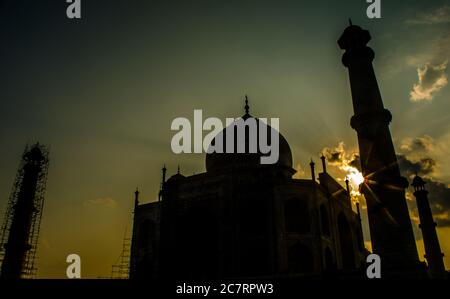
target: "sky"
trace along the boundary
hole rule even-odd
[[[416,171],[429,181],[430,197],[447,268],[450,269],[450,91],[448,85],[448,65],[450,49],[450,4],[446,1],[382,1],[381,19],[368,19],[366,15],[367,2],[363,0],[339,1],[290,1],[210,0],[168,1],[82,0],[82,16],[81,20],[67,19],[65,0],[5,0],[0,3],[0,215],[3,216],[24,146],[38,141],[50,147],[50,164],[37,267],[39,278],[64,278],[69,254],[80,254],[83,278],[108,277],[121,251],[124,236],[130,236],[134,189],[140,188],[142,202],[156,201],[162,166],[166,164],[169,176],[175,173],[179,164],[184,175],[205,172],[204,154],[175,155],[170,148],[172,120],[178,117],[193,119],[194,109],[202,109],[204,117],[237,117],[243,115],[244,95],[249,97],[251,115],[280,118],[280,131],[290,144],[298,177],[309,177],[308,162],[325,152],[334,157],[329,170],[340,181],[347,175],[344,165],[351,163],[357,153],[357,138],[349,123],[353,113],[347,70],[342,64],[337,40],[348,24],[348,19],[370,31],[372,38],[370,45],[376,53],[374,65],[385,106],[393,113],[391,131],[403,173],[409,180]],[[409,204],[420,255],[423,260],[423,249],[413,197],[409,194]]]

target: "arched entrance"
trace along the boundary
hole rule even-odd
[[[299,242],[297,242],[288,249],[288,268],[290,273],[312,273],[314,270],[314,263],[313,256],[311,252],[307,246]]]
[[[326,247],[324,253],[325,259],[325,263],[324,267],[326,271],[330,271],[335,270],[335,262],[334,262],[332,253],[329,247]]]

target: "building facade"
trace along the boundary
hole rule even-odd
[[[162,183],[161,201],[136,206],[134,224],[131,269],[131,278],[156,277],[167,277],[209,279],[213,278],[321,275],[338,271],[354,272],[359,270],[365,259],[365,251],[359,214],[353,211],[350,194],[324,170],[316,178],[314,174],[310,179],[293,179],[295,171],[292,167],[292,156],[288,142],[279,134],[280,153],[278,163],[271,165],[260,165],[261,153],[251,154],[220,154],[214,153],[206,155],[206,172],[188,177],[178,173]],[[253,117],[246,113],[242,118],[246,120]],[[314,164],[310,164],[314,172]]]

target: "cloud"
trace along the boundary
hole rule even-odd
[[[352,151],[348,152],[345,147],[345,142],[339,142],[338,146],[333,148],[329,148],[327,147],[322,150],[323,155],[326,157],[328,164],[338,167],[350,166],[355,168],[359,170],[360,168],[360,164],[359,155],[356,151]]]
[[[420,152],[425,152],[427,153],[433,151],[435,142],[433,138],[427,135],[424,135],[424,136],[412,138],[406,138],[402,140],[401,147],[400,147],[403,152],[408,153],[419,151]]]
[[[435,222],[442,227],[450,227],[450,188],[446,184],[436,181],[425,179],[427,192],[429,192],[428,197],[432,210]]]
[[[327,147],[322,150],[322,153],[325,157],[329,165],[337,167],[341,171],[345,173],[345,179],[348,179],[350,184],[352,197],[356,197],[360,196],[359,189],[360,184],[365,180],[360,170],[360,159],[359,154],[355,151],[348,151],[346,150],[344,142],[340,142],[337,147],[331,148]]]
[[[117,207],[117,203],[114,199],[107,197],[104,198],[90,199],[83,202],[83,207],[95,207],[108,208],[110,209],[115,208]]]
[[[447,61],[443,62],[443,63],[435,65],[428,63],[421,67],[418,67],[417,71],[419,80],[418,83],[414,84],[412,89],[410,93],[410,100],[414,102],[425,101],[431,101],[436,93],[440,91],[443,87],[447,85],[448,81],[446,72],[447,68]]]
[[[450,47],[450,30],[447,29],[434,37],[429,36],[428,38],[423,37],[414,41],[417,43],[410,45],[410,50],[414,51],[414,53],[406,54],[404,53],[405,49],[402,47],[402,55],[399,59],[401,63],[409,67],[416,67],[424,64],[428,62],[432,64],[437,65],[444,61],[448,61],[449,57]]]
[[[296,179],[301,179],[305,174],[305,172],[301,166],[302,165],[298,163],[295,169],[296,171],[295,175],[292,177]]]
[[[429,175],[433,173],[436,169],[436,164],[437,164],[435,160],[429,157],[420,159],[419,161],[412,161],[408,159],[405,155],[399,154],[397,156],[399,166],[402,171],[409,177],[411,177],[417,173],[419,175]]]
[[[403,139],[400,146],[401,153],[397,154],[399,166],[403,174],[411,180],[416,173],[424,178],[426,184],[426,188],[428,192],[428,198],[435,222],[441,227],[450,227],[450,190],[449,185],[439,181],[437,169],[439,165],[434,157],[439,151],[441,145],[428,135],[417,137]],[[415,198],[412,193],[412,188],[407,193],[407,199],[411,202],[410,209],[411,218],[414,223],[419,223],[417,207],[415,203]]]
[[[436,8],[431,11],[426,12],[422,12],[418,14],[413,18],[407,20],[406,22],[407,24],[416,25],[426,25],[443,24],[450,23],[450,5],[444,5]]]
[[[416,163],[423,159],[430,158],[437,162],[433,169],[433,172],[428,174],[427,176],[435,180],[440,181],[450,182],[450,159],[447,158],[450,156],[450,133],[448,132],[433,138],[427,135],[411,138],[405,138],[401,140],[397,146],[399,154],[406,156],[408,160]],[[443,129],[447,131],[450,129],[450,126],[444,126]],[[415,174],[411,169],[411,173]],[[426,162],[426,160],[422,162]]]
[[[397,154],[398,164],[404,175],[411,178],[416,174],[430,178],[436,178],[438,173],[437,169],[438,165],[435,158],[437,150],[439,146],[435,140],[431,136],[426,135],[413,138],[405,138],[401,141],[400,148],[400,153]]]
[[[424,135],[416,137],[403,139],[400,144],[400,151],[397,155],[399,166],[404,176],[408,177],[410,181],[417,174],[423,177],[426,183],[426,188],[429,192],[428,197],[435,221],[439,227],[450,227],[450,187],[448,183],[440,182],[438,170],[439,165],[436,159],[439,155],[441,146],[439,141],[434,140],[431,136]],[[359,153],[356,151],[348,151],[345,147],[344,142],[340,142],[336,147],[330,147],[324,148],[322,152],[327,159],[329,165],[334,166],[345,173],[352,183],[352,174],[360,172]],[[409,202],[411,219],[416,224],[420,223],[415,199],[412,187],[406,191],[406,196]],[[415,229],[418,230],[417,224]]]
[[[409,37],[402,36],[398,35],[391,38],[395,40],[390,41],[392,48],[391,50],[381,55],[383,72],[388,78],[394,76],[404,71],[414,71],[416,74],[418,69],[428,63],[432,65],[439,65],[446,61],[450,61],[450,28],[442,28],[432,31],[435,33],[431,34],[425,28],[417,28],[417,32]]]
[[[435,95],[439,91],[448,84],[448,78],[446,73],[449,59],[450,45],[450,34],[449,25],[437,30],[437,36],[433,37],[428,34],[424,35],[420,33],[425,31],[418,29],[418,33],[414,35],[414,41],[406,52],[403,46],[399,59],[402,65],[398,69],[402,68],[403,66],[415,68],[418,75],[418,82],[414,84],[409,94],[410,100],[414,102],[427,101],[431,101]],[[450,23],[450,5],[445,5],[428,12],[420,15],[406,22],[410,24],[421,25],[440,24]],[[414,52],[407,53],[409,50]]]
[[[411,179],[417,172],[420,175],[425,175],[424,180],[426,183],[425,187],[428,192],[428,198],[433,215],[434,220],[438,225],[440,227],[450,227],[450,189],[448,185],[433,179],[431,179],[429,175],[433,173],[437,162],[430,158],[424,158],[417,162],[412,161],[402,154],[398,155],[399,166],[403,173]],[[415,224],[419,224],[420,221],[415,198],[412,189],[406,193],[407,200],[412,204],[409,204],[410,208],[410,215],[411,219]]]

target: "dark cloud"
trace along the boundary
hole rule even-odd
[[[428,173],[432,173],[435,171],[437,163],[436,162],[434,159],[427,157],[429,158],[424,158],[420,160],[421,167],[421,171],[426,174]]]
[[[360,158],[358,153],[352,152],[348,152],[345,148],[344,142],[340,142],[337,147],[333,148],[325,148],[321,151],[326,158],[328,163],[331,165],[339,167],[346,166],[350,166],[360,170]]]
[[[330,164],[341,164],[342,162],[342,153],[338,152],[331,152],[325,155],[327,159]]]
[[[407,138],[403,140],[401,146],[401,150],[406,153],[415,152],[417,152],[416,151],[429,153],[430,152],[434,149],[434,139],[428,135],[424,135],[424,136],[412,138]]]
[[[436,161],[428,156],[417,161],[413,161],[407,158],[404,154],[397,155],[399,166],[402,172],[406,177],[411,178],[416,174],[423,176],[425,176],[426,188],[429,193],[428,196],[429,201],[433,214],[435,222],[441,227],[446,227],[450,226],[450,188],[444,183],[427,178],[434,173],[437,165]],[[410,206],[412,215],[413,215],[415,219],[418,214],[417,207],[415,204],[415,198],[413,198],[414,204]],[[418,222],[418,219],[414,220]]]
[[[361,167],[360,158],[359,154],[355,153],[351,155],[353,156],[352,157],[349,163],[349,166],[351,166],[361,171]]]
[[[435,181],[426,179],[426,188],[429,193],[428,197],[433,213],[435,222],[437,222],[438,226],[450,226],[450,188],[446,185],[440,182]]]
[[[407,177],[411,177],[411,176],[416,174],[421,175],[429,175],[433,173],[436,169],[437,164],[435,160],[429,157],[422,158],[418,161],[413,161],[407,158],[405,155],[399,154],[397,157],[399,166],[401,170]]]
[[[322,150],[322,153],[326,158],[329,164],[334,166],[338,166],[343,164],[345,157],[345,152],[344,143],[340,142],[338,146],[334,148],[329,148],[327,147]]]
[[[403,153],[397,155],[399,166],[405,176],[410,177],[417,174],[428,177],[432,177],[435,175],[437,167],[437,161],[433,158],[435,150],[435,142],[433,138],[427,135],[411,138],[403,139],[400,148]]]

